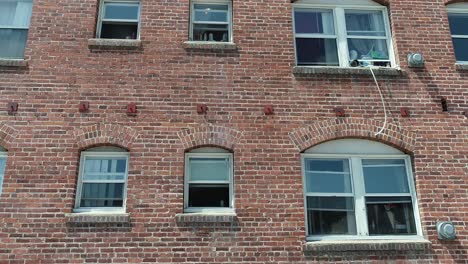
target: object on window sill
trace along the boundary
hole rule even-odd
[[[27,67],[28,65],[28,61],[21,59],[1,59],[0,57],[0,67]]]
[[[372,75],[369,69],[365,67],[341,67],[319,66],[295,66],[293,69],[293,75],[303,76],[324,75],[368,75]],[[376,76],[399,76],[403,75],[403,71],[396,68],[378,67],[372,69]]]
[[[187,213],[177,214],[176,217],[176,222],[181,223],[229,223],[236,222],[237,220],[237,215],[233,212],[204,212],[202,213]]]
[[[71,223],[126,223],[130,222],[130,218],[129,214],[125,213],[111,212],[87,212],[85,213],[73,213],[65,214],[66,222]]]
[[[113,48],[132,49],[136,49],[141,48],[142,44],[141,40],[131,39],[107,39],[95,38],[93,39],[88,39],[88,46],[90,49],[95,48]]]
[[[205,41],[187,41],[183,43],[183,47],[186,49],[191,49],[212,50],[220,50],[233,51],[237,49],[237,47],[235,43],[227,42]]]
[[[422,238],[418,239],[402,239],[397,240],[391,239],[387,240],[383,239],[379,240],[344,240],[322,241],[309,242],[305,243],[303,248],[304,252],[313,253],[319,253],[328,254],[334,252],[365,251],[363,252],[374,251],[421,251],[430,250],[432,243],[429,241]]]

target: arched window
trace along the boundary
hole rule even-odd
[[[229,151],[219,148],[206,147],[193,150],[185,154],[185,175],[184,198],[184,212],[203,212],[207,211],[222,212],[232,212],[234,207],[233,196],[233,156]]]
[[[1,147],[0,148],[0,195],[2,192],[3,181],[5,169],[6,163],[7,154],[6,150]]]
[[[461,63],[468,64],[468,49],[466,48],[468,45],[468,3],[464,2],[465,3],[460,3],[448,4],[447,9],[450,27],[455,53],[457,63]]]
[[[414,184],[412,174],[410,157],[402,152],[389,146],[376,142],[360,139],[341,139],[323,143],[309,149],[302,154],[303,176],[307,223],[307,237],[312,240],[358,238],[419,238],[422,234],[419,218]]]
[[[129,154],[126,150],[116,147],[96,147],[81,152],[80,166],[75,207],[75,212],[104,211],[125,211],[126,191],[128,172],[128,164]]]

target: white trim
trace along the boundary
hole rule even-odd
[[[220,42],[216,41],[216,43],[234,43],[233,34],[233,7],[231,0],[190,0],[190,7],[189,30],[189,41],[197,42],[201,42],[205,43],[207,41],[197,41],[193,40],[193,24],[203,24],[224,25],[228,25],[228,42]],[[228,8],[227,13],[227,22],[212,22],[194,21],[195,14],[195,10],[194,5],[196,4],[226,4]]]
[[[129,23],[134,24],[132,23],[137,23],[137,33],[136,40],[140,40],[141,22],[141,10],[142,4],[140,0],[100,0],[99,6],[99,10],[98,19],[97,23],[96,38],[101,38],[101,36],[102,26],[103,22]],[[136,20],[120,19],[122,20],[116,19],[104,19],[105,12],[104,3],[131,4],[133,5],[138,4],[138,19]]]
[[[185,154],[185,162],[184,185],[184,212],[226,212],[230,213],[234,212],[234,190],[233,167],[233,154],[221,152],[215,153],[191,152]],[[227,184],[229,187],[229,207],[189,207],[189,184]],[[190,158],[226,158],[228,161],[228,173],[229,181],[190,181]]]
[[[422,239],[423,235],[414,180],[411,167],[411,161],[409,156],[404,154],[397,155],[371,154],[373,155],[361,154],[316,154],[302,153],[301,158],[305,212],[306,234],[307,240],[331,240],[392,239]],[[335,158],[348,159],[350,163],[351,180],[354,196],[354,209],[357,235],[310,235],[308,217],[307,197],[327,196],[332,197],[349,197],[348,193],[339,194],[333,193],[307,193],[307,181],[305,167],[306,159],[314,159],[323,160],[328,158]],[[416,231],[416,235],[369,235],[365,197],[381,197],[383,196],[394,197],[411,197],[413,216]],[[366,194],[365,190],[364,177],[362,162],[363,159],[400,159],[404,160],[405,164],[409,193],[386,193],[382,194],[372,193]]]
[[[75,207],[73,212],[99,212],[103,211],[108,212],[108,211],[125,213],[126,209],[127,188],[128,182],[129,160],[130,154],[127,152],[110,152],[88,151],[82,151],[80,159],[78,180],[75,201]],[[123,198],[122,207],[80,207],[82,189],[84,181],[86,183],[123,183]],[[84,173],[85,163],[88,158],[124,158],[126,161],[126,169],[124,179],[120,180],[103,181],[97,180],[84,180]]]
[[[349,67],[348,38],[359,39],[379,39],[386,40],[387,49],[389,58],[388,60],[365,60],[368,61],[380,61],[389,62],[391,67],[397,67],[396,60],[394,52],[389,19],[388,16],[388,11],[386,7],[381,5],[359,5],[355,4],[351,5],[347,4],[336,4],[337,3],[345,3],[342,1],[334,1],[335,4],[325,4],[324,1],[299,1],[293,4],[292,13],[295,60],[295,64],[298,65],[296,38],[332,38],[331,35],[310,34],[314,36],[308,36],[305,34],[296,34],[295,24],[295,11],[301,9],[322,10],[332,10],[337,44],[337,52],[339,64],[340,67]],[[346,31],[345,12],[347,10],[378,11],[380,11],[383,18],[385,30],[385,36],[348,36]],[[299,65],[306,67],[317,67],[313,65]],[[331,65],[329,67],[335,67],[337,66]]]

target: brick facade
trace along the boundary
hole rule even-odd
[[[0,67],[0,108],[13,101],[19,104],[17,113],[0,110],[0,146],[9,151],[0,203],[0,263],[316,263],[468,263],[468,119],[464,114],[468,109],[468,71],[456,66],[445,5],[445,0],[400,0],[376,1],[388,5],[396,60],[402,70],[376,73],[389,115],[387,126],[380,135],[374,136],[383,124],[384,115],[379,95],[371,75],[359,71],[295,72],[291,0],[255,0],[233,1],[233,33],[235,46],[192,45],[188,42],[189,0],[142,0],[141,42],[110,44],[95,40],[98,0],[34,0],[33,10],[24,63]],[[362,138],[382,142],[411,155],[423,232],[428,243],[402,241],[341,243],[314,245],[306,242],[300,153],[308,148],[323,142],[341,138]],[[80,152],[94,146],[115,145],[126,149],[130,152],[126,210],[129,215],[73,217]],[[234,156],[234,179],[235,215],[208,216],[183,214],[184,172],[184,152],[200,146],[218,146],[232,151]],[[436,221],[451,220],[457,228],[457,240],[445,242],[437,239]],[[421,51],[427,60],[424,68],[408,68],[407,53]],[[127,115],[128,103],[137,103],[137,115]],[[78,106],[83,101],[89,102],[90,110],[80,114]],[[196,113],[198,104],[207,104],[207,114]],[[345,117],[335,117],[336,106],[345,109]],[[265,105],[273,105],[274,115],[264,115]],[[448,111],[443,113],[440,101],[442,97],[447,99]],[[401,107],[409,108],[410,117],[401,117]]]

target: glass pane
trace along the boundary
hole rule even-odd
[[[28,31],[27,29],[0,29],[0,58],[7,58],[20,59],[24,57],[24,51],[26,46]]]
[[[123,197],[124,183],[84,183],[83,185],[81,197],[81,207],[121,207],[123,204]]]
[[[333,66],[339,66],[336,39],[304,38],[296,38],[296,53],[297,61],[298,65]]]
[[[458,13],[449,13],[448,15],[451,33],[453,35],[468,35],[468,14]]]
[[[218,184],[215,185],[211,184],[189,184],[189,207],[230,207],[229,198],[229,184]]]
[[[457,61],[464,61],[464,62],[468,61],[468,39],[454,38],[453,39],[454,46],[456,58]]]
[[[416,230],[412,203],[411,201],[411,197],[366,197],[366,205],[368,221],[369,233],[371,235],[412,235],[416,234]]]
[[[2,0],[4,1],[0,1],[0,27],[23,27],[28,28],[32,11],[32,0],[13,1],[8,1]]]
[[[2,158],[0,158],[0,195],[2,192],[3,180],[4,176],[6,161],[6,159]]]
[[[409,193],[409,189],[407,177],[406,168],[404,160],[398,159],[396,160],[364,160],[362,161],[366,193]]]
[[[190,179],[188,180],[192,181],[229,181],[229,173],[228,158],[190,158],[189,171]]]
[[[93,158],[87,158],[85,162],[84,180],[124,180],[126,172],[126,159],[124,158],[103,159]]]
[[[386,36],[384,23],[383,16],[381,11],[364,11],[346,10],[345,13],[347,32],[348,35],[367,36]]]
[[[136,39],[137,37],[138,28],[138,24],[115,24],[103,23],[101,30],[101,38],[120,39]]]
[[[294,11],[295,27],[295,32],[298,33],[321,34],[335,35],[333,16],[332,10],[298,9]]]
[[[353,198],[341,197],[307,197],[307,212],[309,231],[309,235],[356,235],[356,227]]]
[[[348,44],[349,54],[350,60],[361,60],[365,61],[380,60],[389,60],[389,55],[386,40],[366,39],[348,39]]]
[[[204,4],[196,4],[194,5],[195,9],[195,14],[194,21],[213,22],[228,22],[228,5],[224,5]]]
[[[349,163],[347,159],[324,160],[309,159],[305,161],[306,186],[307,192],[315,192],[338,193],[352,193],[351,180],[350,176]]]
[[[129,20],[138,20],[139,6],[138,4],[122,4],[110,3],[106,3],[105,6],[105,10],[104,19],[108,19]]]
[[[202,24],[194,24],[193,27],[193,40],[196,41],[216,41],[225,42],[229,41],[229,36],[228,25],[222,25]]]

